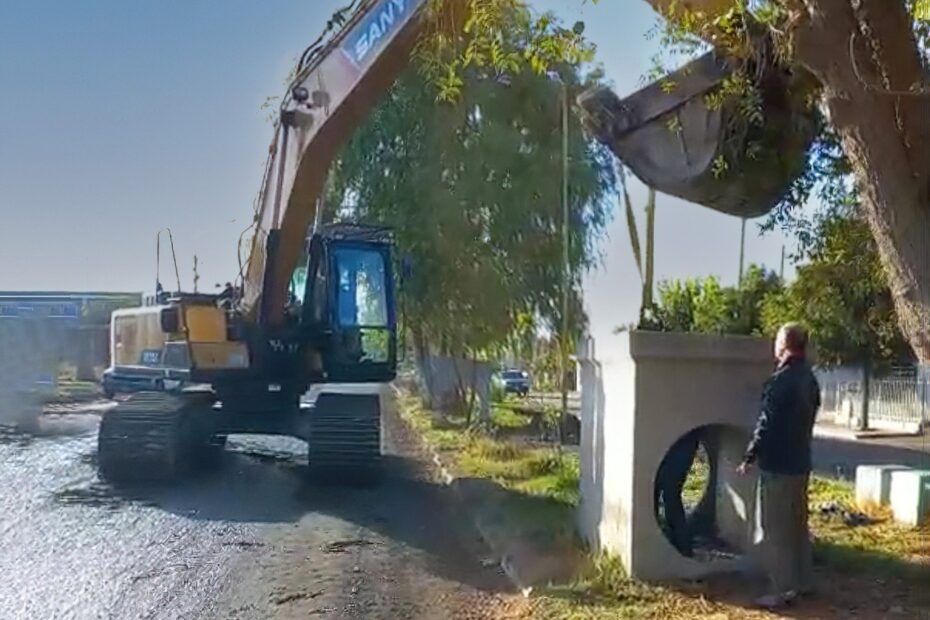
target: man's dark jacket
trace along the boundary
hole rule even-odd
[[[766,383],[763,392],[761,413],[745,457],[747,463],[757,462],[760,469],[767,472],[785,475],[805,475],[811,472],[811,447],[813,427],[820,404],[820,388],[809,365],[803,358],[791,358],[780,366]]]

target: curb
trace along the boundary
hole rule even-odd
[[[511,584],[525,597],[529,597],[534,589],[522,584],[512,563],[509,559],[505,551],[496,545],[487,529],[475,515],[469,510],[470,521],[494,556],[499,558],[498,565]],[[456,501],[465,505],[465,498],[456,482],[458,478],[453,474],[451,469],[444,463],[438,452],[416,429],[412,428],[398,410],[398,419],[413,433],[421,447],[427,452],[443,484],[451,489]],[[396,399],[402,392],[396,386],[391,385],[393,395]]]
[[[815,426],[813,434],[815,438],[830,439],[853,442],[874,439],[884,439],[907,438],[920,437],[922,433],[916,433],[901,431],[882,431],[878,430],[860,431],[851,429],[826,427],[822,426]]]

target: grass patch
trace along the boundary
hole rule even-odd
[[[436,450],[455,453],[451,463],[460,476],[490,479],[508,489],[574,506],[578,500],[579,463],[576,455],[560,452],[553,448],[539,448],[522,442],[494,439],[476,430],[465,428],[463,421],[437,416],[425,409],[417,398],[407,395],[400,395],[399,407],[402,415]],[[495,408],[494,424],[526,424],[530,419],[501,406]]]
[[[811,511],[810,525],[817,539],[817,556],[819,561],[839,573],[896,578],[926,587],[930,580],[930,527],[916,528],[903,527],[894,522],[890,510],[886,507],[872,507],[864,510],[873,523],[859,527],[849,527],[841,519],[821,514],[817,508],[826,503],[834,503],[848,507],[855,507],[855,489],[850,483],[813,476],[810,489]]]
[[[533,419],[529,416],[518,412],[512,408],[509,404],[493,404],[491,411],[491,421],[494,427],[505,429],[522,429],[531,425]]]
[[[697,453],[682,490],[682,499],[686,507],[695,507],[700,501],[704,495],[710,474],[710,465],[708,456],[705,449],[701,446]]]
[[[920,609],[929,606],[927,585],[930,581],[930,528],[912,529],[895,525],[886,512],[874,511],[872,524],[855,528],[821,514],[816,508],[828,502],[854,506],[854,488],[849,483],[813,476],[810,491],[812,529],[817,539],[816,555],[823,588],[822,607],[805,617],[848,618],[854,609],[860,617],[886,617],[890,601],[906,609]],[[508,521],[522,539],[540,542],[562,541],[572,545],[574,534],[574,510],[579,501],[579,462],[576,455],[519,441],[496,439],[465,427],[462,421],[440,418],[425,410],[416,398],[402,394],[399,402],[401,414],[433,447],[445,452],[448,462],[459,476],[492,481],[504,489],[493,509],[495,519]],[[703,618],[749,620],[777,617],[751,609],[751,600],[758,587],[733,578],[663,586],[643,583],[628,578],[619,559],[604,555],[590,558],[571,584],[540,590],[531,602],[531,617],[546,620],[603,620],[619,618]],[[709,473],[709,462],[701,450],[683,491],[685,502],[692,504],[701,499]],[[515,426],[527,417],[499,405],[494,410],[494,424]],[[875,583],[881,584],[881,596],[875,595]]]

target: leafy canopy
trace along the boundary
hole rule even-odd
[[[465,87],[454,101],[438,106],[427,75],[413,68],[405,72],[352,138],[335,163],[329,183],[327,203],[332,215],[394,226],[399,254],[412,266],[401,287],[400,304],[409,324],[434,345],[449,352],[487,352],[502,345],[515,332],[527,333],[527,322],[555,329],[561,324],[562,260],[561,222],[562,137],[561,132],[562,84],[524,66],[503,81],[472,63],[459,74]],[[570,114],[569,147],[570,320],[575,332],[581,325],[580,274],[597,260],[596,243],[609,217],[608,197],[616,184],[611,154],[586,139],[575,116]],[[512,13],[513,25],[507,35],[519,51],[531,44],[533,25],[520,13]],[[576,65],[562,64],[557,68],[570,97],[597,75],[585,76]]]
[[[750,266],[738,287],[725,287],[714,277],[669,281],[659,284],[658,300],[640,328],[665,331],[774,336],[780,325],[798,320],[808,328],[817,347],[819,361],[834,364],[869,362],[878,364],[910,361],[912,353],[898,326],[888,284],[868,227],[852,210],[822,216],[812,231],[807,262],[799,267],[796,280],[786,287],[777,275],[755,265]]]
[[[525,0],[429,0],[427,7],[427,27],[415,50],[415,57],[426,80],[438,88],[438,100],[449,102],[459,99],[466,82],[465,74],[470,71],[497,77],[514,75],[528,69],[539,75],[561,64],[577,65],[593,59],[594,48],[583,38],[583,23],[578,23],[571,29],[566,28],[551,14],[534,15]]]
[[[891,294],[872,236],[866,224],[852,213],[830,215],[819,222],[810,251],[810,263],[799,267],[797,279],[786,289],[768,297],[763,306],[763,322],[768,333],[774,333],[783,322],[798,320],[808,327],[817,344],[819,359],[829,363],[852,363],[868,360],[878,362],[895,362],[909,359],[912,354],[897,325]]]
[[[750,265],[739,287],[724,287],[715,276],[694,279],[665,281],[658,285],[658,302],[647,312],[639,328],[650,330],[723,334],[760,335],[764,333],[762,314],[764,300],[769,296],[782,290],[781,280],[776,274],[756,265]]]

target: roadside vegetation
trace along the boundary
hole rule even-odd
[[[629,580],[617,558],[586,554],[583,543],[574,536],[573,513],[579,501],[579,461],[576,453],[539,442],[534,437],[532,418],[514,411],[508,400],[493,407],[491,429],[468,428],[462,421],[425,410],[416,395],[400,394],[398,405],[404,419],[438,455],[456,478],[481,479],[507,491],[505,498],[506,525],[515,536],[525,537],[530,543],[549,547],[571,545],[583,560],[569,559],[578,566],[573,580],[536,591],[531,598],[532,619],[683,618],[746,619],[779,617],[751,609],[752,596],[763,586],[737,578],[722,578],[699,582],[656,585]],[[918,618],[930,608],[930,528],[912,529],[895,525],[886,510],[869,510],[865,516],[868,524],[852,527],[845,522],[843,511],[854,507],[854,490],[848,482],[815,477],[811,489],[811,527],[817,539],[816,553],[821,593],[817,598],[793,609],[790,617],[807,618],[891,617]],[[686,503],[694,503],[699,498],[708,469],[705,461],[697,460],[684,491]]]

